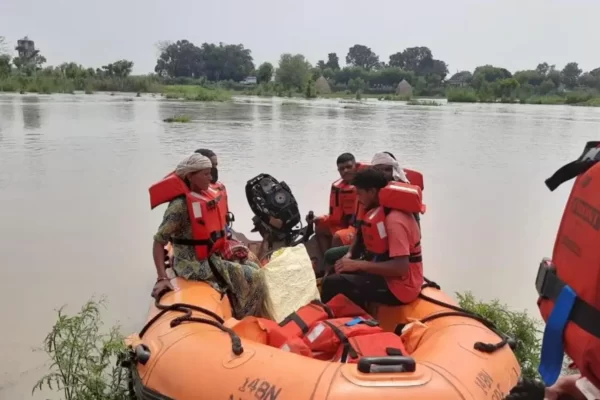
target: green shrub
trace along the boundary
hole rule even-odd
[[[447,92],[447,96],[448,102],[457,102],[474,103],[479,101],[478,94],[472,89],[449,89]]]
[[[124,400],[129,399],[126,372],[121,366],[117,365],[117,361],[126,351],[122,336],[119,332],[119,327],[115,326],[106,333],[102,333],[101,308],[104,304],[103,300],[97,301],[89,300],[75,316],[69,316],[64,314],[62,309],[58,310],[58,319],[44,341],[43,350],[48,354],[51,362],[48,373],[37,382],[33,389],[33,393],[46,387],[53,390],[62,392],[64,400]]]

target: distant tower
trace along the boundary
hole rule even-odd
[[[17,42],[17,47],[15,48],[19,55],[22,59],[29,59],[37,54],[35,47],[35,43],[32,39],[31,41],[27,36]]]

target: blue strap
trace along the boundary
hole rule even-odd
[[[546,323],[543,339],[541,355],[541,362],[538,370],[544,382],[548,386],[553,385],[557,380],[561,372],[564,354],[563,333],[576,300],[577,296],[573,289],[566,284],[561,291],[555,302],[554,307]]]
[[[363,320],[361,317],[357,317],[352,320],[344,324],[349,327],[354,326],[364,321]]]

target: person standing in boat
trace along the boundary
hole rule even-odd
[[[225,186],[219,179],[218,162],[218,158],[215,152],[209,149],[201,148],[203,149],[198,149],[194,152],[209,158],[212,164],[211,173],[211,187],[219,192],[222,197],[221,201],[224,207],[222,207],[222,211],[225,215],[227,223],[228,229],[231,227],[231,222],[235,221],[234,220],[234,216],[230,211],[228,200],[228,194]]]
[[[307,223],[315,223],[315,233],[319,249],[323,254],[334,245],[334,247],[351,244],[354,238],[355,229],[351,226],[354,219],[354,215],[356,207],[356,189],[352,186],[351,181],[358,168],[355,157],[350,153],[343,153],[336,159],[337,169],[340,175],[340,179],[336,180],[331,187],[329,205],[329,214],[313,218],[307,217]]]
[[[152,208],[164,203],[168,205],[158,231],[154,236],[153,255],[158,277],[151,294],[158,299],[164,292],[174,289],[165,271],[164,246],[172,239],[174,260],[173,271],[177,276],[188,280],[203,281],[208,283],[220,292],[235,296],[235,301],[231,300],[236,318],[249,315],[267,317],[271,317],[271,309],[268,298],[268,291],[262,271],[258,265],[247,260],[242,263],[229,261],[224,258],[222,249],[227,249],[227,239],[225,233],[225,221],[222,211],[218,191],[211,187],[213,165],[210,159],[195,152],[180,162],[175,171],[149,189]]]
[[[355,241],[344,256],[337,260],[334,265],[335,273],[324,277],[322,288],[322,301],[327,302],[336,295],[341,293],[363,307],[368,301],[391,305],[408,304],[417,298],[424,280],[420,241],[420,229],[412,213],[422,208],[420,188],[401,182],[389,184],[384,173],[373,168],[368,168],[357,173],[352,182],[356,188],[359,201],[364,207],[364,214],[360,216],[359,229]],[[385,198],[396,198],[395,192],[404,196],[398,201],[394,200],[395,204],[380,204],[380,193]]]

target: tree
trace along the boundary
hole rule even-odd
[[[287,53],[281,55],[278,68],[276,72],[276,80],[287,90],[293,89],[302,90],[309,78],[310,74],[311,66],[304,56],[300,54],[294,55]]]
[[[600,77],[596,75],[595,75],[591,72],[586,72],[580,76],[578,80],[578,84],[581,86],[591,88],[600,89]]]
[[[406,48],[404,51],[396,53],[390,56],[389,65],[401,68],[408,71],[412,71],[419,75],[424,75],[425,70],[431,68],[433,61],[433,56],[431,50],[426,47],[412,47],[410,48]]]
[[[0,55],[0,77],[4,77],[8,76],[11,72],[11,57],[8,55]]]
[[[551,68],[548,63],[544,62],[537,65],[539,66],[536,67],[536,71],[542,75],[546,76],[550,70]],[[554,69],[554,66],[552,66],[552,69]]]
[[[455,73],[450,79],[450,81],[468,84],[469,83],[471,82],[473,78],[473,74],[469,71],[462,71]]]
[[[259,84],[266,83],[270,82],[272,80],[274,69],[273,65],[271,63],[265,62],[259,66],[257,73],[257,81]]]
[[[473,74],[473,85],[476,89],[480,89],[483,83],[491,83],[496,81],[505,79],[512,78],[512,74],[507,70],[503,68],[495,67],[491,65],[484,65],[476,68]]]
[[[348,88],[352,93],[356,93],[360,90],[364,89],[366,85],[365,81],[362,78],[358,77],[360,78],[355,78],[351,79],[348,83]]]
[[[317,63],[317,67],[315,67],[321,70],[325,70],[326,69],[326,65],[325,61],[321,60],[320,59]]]
[[[357,44],[350,48],[348,53],[346,57],[346,63],[350,65],[363,68],[367,71],[380,66],[379,58],[370,48],[363,45]]]
[[[124,60],[120,60],[102,67],[105,72],[105,76],[124,78],[131,74],[134,63],[132,61]]]
[[[537,86],[541,85],[546,78],[545,73],[540,72],[536,67],[536,70],[517,71],[513,76],[519,83],[521,85],[529,84],[533,86]]]
[[[253,72],[255,68],[250,50],[244,48],[243,44],[231,45],[227,45],[219,42],[219,45],[204,43],[200,49],[201,65],[201,74],[211,81],[230,80],[237,81],[241,81]]]
[[[556,86],[552,80],[548,79],[544,80],[546,81],[543,81],[538,90],[540,94],[545,95],[549,94],[551,92],[556,89]]]
[[[5,37],[4,36],[0,36],[0,55],[4,55],[8,53],[8,42],[7,42]]]
[[[339,63],[339,59],[336,53],[329,53],[328,56],[328,60],[326,64],[325,63],[325,68],[329,68],[333,70],[339,70],[340,68]]]
[[[570,89],[574,88],[577,84],[578,79],[582,72],[582,71],[578,66],[577,62],[570,62],[565,66],[561,72],[562,83],[564,83],[566,87]]]
[[[159,76],[168,77],[199,77],[201,73],[201,62],[202,64],[201,50],[192,43],[186,40],[180,40],[167,46],[161,54],[156,64],[155,71]]]

